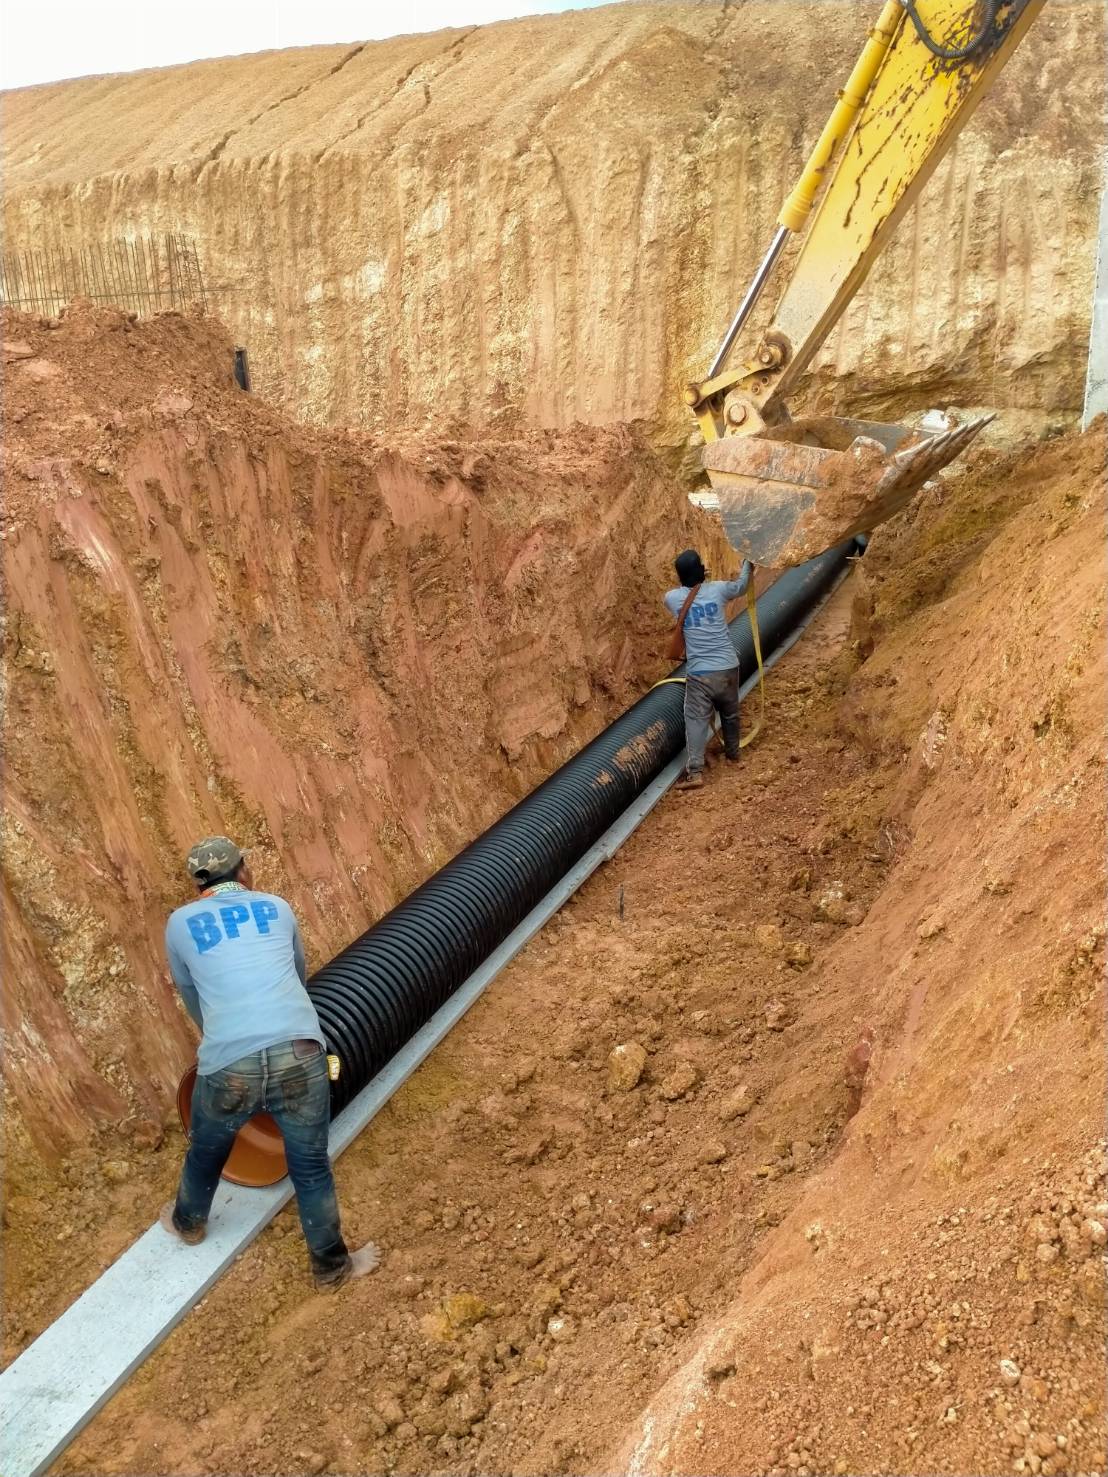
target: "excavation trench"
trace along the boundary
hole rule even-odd
[[[383,1014],[386,1030],[398,1021],[410,1024],[401,1048],[419,1033],[421,1040],[395,1054],[382,1086],[352,1104],[353,1124],[341,1125],[331,1151],[337,1154],[416,1067],[431,1046],[421,1028],[428,1013],[433,1042],[441,1039],[502,966],[605,858],[610,857],[662,795],[677,773],[683,742],[680,681],[664,680],[538,790],[420,889],[415,898],[436,901],[435,884],[459,872],[446,909],[415,910],[415,933],[388,946],[388,923],[412,923],[404,904],[311,979],[316,1006],[320,978],[336,977],[346,989],[344,1022],[361,1023],[372,1050],[380,1039],[372,1030]],[[214,1265],[194,1254],[178,1266],[158,1257],[156,1227],[111,1268],[109,1273],[0,1378],[13,1417],[4,1441],[5,1470],[17,1477],[41,1472],[64,1447],[286,1201],[287,1193],[252,1206],[224,1199],[216,1209],[216,1234],[203,1249],[214,1252]],[[791,645],[859,547],[853,540],[779,579],[757,602],[767,664]],[[240,1133],[226,1177],[251,1187],[273,1184],[286,1173],[278,1132],[261,1114]],[[746,613],[731,624],[739,659],[754,665],[757,630]],[[143,1316],[126,1316],[104,1346],[121,1296],[143,1291]],[[487,863],[502,837],[521,880]],[[492,874],[494,887],[476,886],[457,863],[466,860]],[[178,1100],[187,1130],[194,1070],[181,1083]],[[354,1060],[363,1076],[347,1089],[342,1107],[368,1082],[365,1053]],[[437,1013],[464,980],[461,1008]],[[397,967],[414,958],[424,971],[397,974]],[[582,785],[599,794],[606,805],[582,797]],[[547,845],[532,845],[531,833],[536,825]],[[149,1236],[155,1237],[154,1266],[149,1262]],[[759,680],[754,672],[743,687],[747,692]],[[491,917],[486,910],[494,899],[500,906]],[[76,1362],[70,1378],[58,1370]],[[355,967],[335,970],[349,956]],[[431,991],[450,985],[440,1000]],[[550,837],[562,845],[552,857]],[[510,934],[508,953],[497,950]],[[630,804],[648,790],[644,805]],[[387,948],[375,947],[383,930]],[[534,799],[546,802],[531,815]]]
[[[340,1077],[332,1086],[332,1114],[341,1111],[530,912],[684,747],[683,685],[666,680],[655,687],[461,853],[309,979],[308,990],[320,1016],[328,1051],[340,1058]],[[853,538],[779,577],[756,603],[762,655],[771,659],[830,589],[860,545]],[[242,1185],[271,1185],[287,1173],[280,1134],[272,1118],[257,1114],[239,1134],[224,1176]],[[755,667],[754,631],[745,610],[729,626],[743,672]],[[179,1087],[178,1104],[187,1131],[196,1069],[190,1069]],[[681,678],[683,663],[670,676]]]
[[[771,684],[764,739],[642,827],[517,958],[337,1163],[345,1230],[385,1248],[384,1268],[319,1313],[294,1215],[281,1213],[56,1465],[59,1472],[571,1472],[1004,1472],[1062,1434],[1050,1473],[1103,1471],[1103,1265],[1085,1254],[1101,1233],[1102,1165],[1086,1159],[1103,1126],[1103,432],[999,463],[989,450],[885,531]],[[239,833],[301,917],[312,961],[327,959],[596,735],[659,672],[659,589],[682,542],[724,567],[708,521],[674,505],[672,479],[630,432],[587,432],[479,447],[384,447],[291,425],[229,385],[229,345],[214,328],[173,319],[130,325],[76,312],[58,328],[13,321],[6,554],[11,672],[7,858],[10,1041],[5,1072],[20,1118],[57,1154],[79,1139],[56,1178],[32,1173],[24,1141],[6,1214],[6,1357],[14,1359],[149,1222],[181,1166],[178,1127],[158,1121],[193,1047],[162,970],[160,925],[184,893],[179,861],[196,833]],[[863,1092],[844,1080],[844,1063],[868,1026],[877,1045]],[[638,1044],[646,1061],[628,1091],[610,1076],[615,1049]],[[393,1044],[344,1027],[363,1073]],[[653,741],[638,734],[608,756],[634,772]],[[491,879],[513,884],[512,849]]]
[[[736,768],[720,766],[705,790],[660,808],[508,969],[338,1164],[339,1192],[352,1229],[387,1248],[384,1272],[320,1316],[304,1287],[303,1250],[293,1216],[283,1214],[190,1321],[188,1340],[170,1340],[65,1459],[63,1470],[509,1472],[998,1472],[1031,1442],[1065,1433],[1073,1472],[1096,1470],[1103,1429],[1103,1268],[1083,1256],[1081,1237],[1040,1259],[1035,1239],[1100,1200],[1097,1166],[1084,1163],[1103,1121],[1103,530],[1103,439],[972,472],[883,536],[771,681],[766,735]],[[877,1044],[859,1104],[843,1067],[867,1025]],[[626,1091],[609,1076],[613,1050],[638,1043],[646,1053],[641,1081]],[[1028,1377],[996,1399],[1002,1358]]]

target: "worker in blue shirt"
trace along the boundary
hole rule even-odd
[[[245,856],[231,839],[216,835],[198,843],[188,854],[187,869],[200,890],[199,897],[174,911],[166,927],[166,948],[171,974],[189,1014],[202,1032],[192,1107],[191,1138],[175,1202],[162,1209],[161,1224],[189,1245],[203,1240],[214,1194],[238,1130],[257,1112],[269,1112],[280,1127],[316,1286],[331,1289],[375,1269],[380,1257],[371,1243],[351,1253],[343,1240],[328,1147],[330,1095],[325,1046],[316,1011],[307,992],[304,952],[295,916],[284,898],[256,890]]]
[[[687,662],[684,709],[687,749],[686,769],[676,788],[685,790],[702,788],[705,752],[714,713],[719,712],[725,758],[736,762],[740,756],[739,705],[739,660],[726,620],[727,604],[746,592],[753,570],[749,560],[744,561],[739,577],[732,581],[709,580],[699,552],[689,548],[676,557],[675,570],[681,585],[666,592],[663,603],[676,621],[692,591],[697,592],[686,612],[683,629]]]

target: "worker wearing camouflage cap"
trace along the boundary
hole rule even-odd
[[[192,1106],[191,1137],[175,1203],[162,1209],[162,1225],[189,1245],[202,1241],[215,1191],[239,1129],[257,1112],[269,1112],[280,1129],[316,1285],[328,1289],[373,1270],[379,1257],[372,1244],[350,1254],[342,1236],[335,1186],[328,1153],[330,1094],[324,1040],[315,1008],[307,992],[305,958],[295,915],[285,899],[256,889],[244,854],[230,838],[215,835],[196,844],[188,854],[187,868],[201,895],[173,912],[166,927],[166,948],[171,974],[186,1007],[202,1034]]]

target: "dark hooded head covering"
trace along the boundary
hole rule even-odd
[[[675,560],[675,570],[683,586],[690,588],[706,580],[706,571],[700,555],[695,549],[687,549],[677,556]]]

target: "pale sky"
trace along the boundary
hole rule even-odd
[[[277,48],[378,39],[392,35],[492,22],[516,16],[591,7],[611,0],[417,0],[407,6],[394,0],[182,0],[57,0],[47,5],[0,0],[0,87],[9,88],[85,75],[128,71]]]

